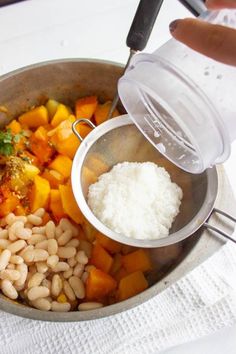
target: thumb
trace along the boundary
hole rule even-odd
[[[236,66],[236,30],[234,29],[219,25],[214,24],[210,24],[204,21],[193,19],[174,20],[170,25],[170,31],[174,38],[180,41],[188,46],[193,49],[211,58],[224,63],[230,65]]]

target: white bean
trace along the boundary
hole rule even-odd
[[[3,279],[7,279],[11,281],[15,281],[19,279],[20,277],[20,272],[16,270],[12,269],[5,269],[0,272],[0,278]]]
[[[97,309],[103,307],[103,304],[102,303],[94,302],[86,302],[79,304],[78,309],[80,311],[84,311]]]
[[[6,268],[7,269],[15,269],[15,264],[9,263]]]
[[[79,263],[84,264],[84,265],[88,263],[88,258],[83,250],[82,250],[78,251],[78,252],[75,258]]]
[[[59,226],[57,226],[55,230],[55,236],[57,240],[61,235],[63,232],[62,228]]]
[[[67,312],[69,311],[71,307],[70,303],[66,302],[67,303],[60,303],[56,301],[53,301],[51,304],[51,310],[55,312]]]
[[[32,300],[32,305],[36,308],[43,311],[49,311],[51,309],[51,305],[50,301],[47,300],[49,299],[43,298],[39,298],[37,299],[33,301]]]
[[[57,297],[60,293],[62,289],[63,284],[62,281],[62,280],[58,274],[56,274],[52,277],[51,294],[55,297]]]
[[[43,298],[49,296],[50,293],[48,288],[43,286],[37,286],[30,288],[27,293],[28,299],[31,301],[33,301],[39,298]]]
[[[47,250],[48,248],[48,241],[47,239],[39,242],[35,245],[35,249],[40,249]]]
[[[11,242],[9,240],[5,239],[0,239],[0,249],[5,249],[9,246]]]
[[[26,263],[30,263],[34,261],[34,249],[32,250],[33,249],[28,249],[27,251],[23,253],[22,257]]]
[[[78,277],[81,278],[82,275],[84,271],[84,265],[79,263],[74,267],[73,274],[74,275]]]
[[[15,229],[15,235],[19,238],[24,240],[28,240],[31,236],[32,234],[32,230],[29,228],[19,228],[19,227]]]
[[[36,226],[38,226],[42,224],[42,218],[33,214],[31,214],[27,216],[27,221]]]
[[[34,246],[32,245],[28,245],[30,246],[27,246],[21,250],[18,254],[19,256],[23,258],[23,256],[27,251],[35,249],[34,248]]]
[[[77,261],[76,261],[75,257],[72,257],[67,260],[67,261],[70,267],[72,267],[72,268],[76,265]]]
[[[85,284],[88,278],[89,274],[89,273],[85,271],[82,275],[81,278],[82,282]]]
[[[64,272],[63,271],[63,276],[66,280],[67,279],[73,275],[73,268],[68,268],[70,269]]]
[[[72,301],[76,300],[76,298],[74,292],[72,288],[67,280],[64,280],[63,287],[64,292],[67,297],[70,301]]]
[[[5,218],[6,223],[11,226],[15,221],[15,215],[13,213],[9,213]]]
[[[37,271],[40,273],[46,273],[48,270],[48,266],[46,262],[37,262],[36,265]]]
[[[49,255],[56,255],[58,250],[58,245],[56,240],[54,239],[49,239],[48,242],[48,251]]]
[[[67,230],[65,231],[64,231],[62,235],[58,238],[58,245],[63,246],[68,242],[71,240],[72,236],[72,232],[71,230]]]
[[[9,227],[8,231],[9,235],[9,240],[14,241],[18,238],[17,237],[16,231],[18,231],[24,228],[24,223],[21,221],[16,221]]]
[[[62,231],[70,230],[72,231],[73,237],[79,236],[78,235],[78,230],[68,219],[62,218],[60,221],[59,226],[64,230]]]
[[[4,249],[0,255],[0,271],[5,269],[9,262],[11,256],[11,252],[7,249],[5,249],[5,251]]]
[[[0,239],[7,239],[8,237],[8,230],[4,229],[6,230],[1,230],[0,233]]]
[[[45,226],[37,227],[38,226],[32,228],[32,233],[35,234],[45,234],[45,231],[46,227]]]
[[[76,252],[76,248],[74,247],[58,247],[58,249],[57,253],[60,258],[65,258],[67,259],[75,256]]]
[[[77,248],[79,245],[79,240],[75,238],[71,239],[66,245],[66,247],[70,246],[75,247]]]
[[[42,234],[40,234],[36,233],[32,235],[28,241],[28,244],[33,245],[34,245],[42,241],[46,240],[46,236]]]
[[[15,221],[19,221],[23,222],[24,225],[27,221],[27,217],[22,215],[23,216],[19,215],[21,216],[15,216]]]
[[[24,240],[18,240],[10,244],[7,248],[12,254],[16,253],[23,249],[26,245],[26,241]]]
[[[20,287],[23,286],[26,280],[28,272],[28,268],[26,264],[24,263],[16,265],[16,271],[17,269],[20,273],[20,277],[19,279],[15,281],[15,285]]]
[[[1,289],[4,295],[11,299],[16,299],[18,296],[18,294],[16,290],[12,284],[8,279],[4,279],[3,281],[2,279],[1,285]]]
[[[73,290],[77,298],[82,299],[85,297],[85,288],[83,283],[81,279],[75,276],[73,276],[69,278],[69,283]]]
[[[55,225],[53,221],[48,221],[45,227],[45,232],[48,239],[53,239],[55,236]]]
[[[69,268],[70,268],[68,263],[64,262],[58,262],[56,266],[52,268],[52,271],[56,273],[59,272],[63,272],[69,270]]]
[[[42,249],[34,249],[33,254],[34,252],[34,262],[37,262],[46,261],[49,255],[47,251]]]
[[[59,257],[56,255],[53,255],[49,256],[47,260],[47,264],[50,268],[54,268],[58,263],[59,261]]]
[[[31,278],[29,279],[28,284],[28,288],[35,287],[35,286],[39,286],[45,277],[46,276],[42,273],[35,272],[37,273],[33,274]]]
[[[43,279],[42,284],[42,286],[44,286],[48,288],[50,291],[51,289],[51,281],[47,279]]]
[[[43,217],[45,213],[45,209],[44,208],[40,208],[36,210],[33,214],[42,218]]]

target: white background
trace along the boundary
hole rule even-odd
[[[26,65],[42,61],[61,58],[96,58],[125,63],[128,56],[128,49],[125,43],[128,31],[138,4],[138,0],[28,0],[20,3],[0,8],[0,75]],[[197,354],[217,353],[236,354],[236,327],[222,331],[210,337],[165,352],[171,354],[186,353]],[[150,53],[170,38],[168,24],[176,18],[193,17],[177,0],[165,0],[145,51]],[[224,164],[233,189],[236,193],[236,171],[234,162],[236,157],[236,147],[234,145],[230,159]]]

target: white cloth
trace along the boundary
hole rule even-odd
[[[22,353],[20,354],[62,353],[105,354],[157,353],[172,346],[186,342],[214,332],[222,328],[236,323],[236,247],[231,241],[224,246],[208,260],[163,292],[147,302],[135,308],[112,317],[87,322],[73,323],[50,323],[23,319],[19,317],[0,312],[0,353],[5,354]]]

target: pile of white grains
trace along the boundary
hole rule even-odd
[[[124,162],[116,165],[107,173],[102,174],[96,183],[92,184],[89,188],[88,197],[88,204],[97,218],[110,229],[131,238],[142,239],[156,239],[168,236],[172,223],[179,211],[182,197],[182,189],[176,184],[171,182],[170,176],[165,169],[151,162],[139,163],[131,162]]]
[[[51,219],[42,227],[42,222],[45,210],[41,207],[33,214],[26,216],[16,216],[12,213],[8,214],[5,218],[1,219],[0,236],[0,288],[3,294],[13,300],[20,298],[29,305],[41,310],[62,312],[72,310],[78,307],[79,310],[86,310],[93,308],[102,307],[101,303],[82,303],[85,296],[85,283],[89,273],[88,258],[91,256],[92,246],[88,241],[80,241],[78,238],[80,232],[78,227],[65,218],[61,219],[57,226]]]

